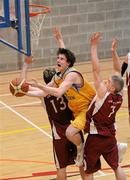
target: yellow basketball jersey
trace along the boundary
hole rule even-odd
[[[81,112],[85,110],[87,111],[89,105],[95,95],[95,91],[93,87],[86,81],[83,79],[83,86],[81,87],[79,87],[75,84],[73,84],[71,88],[70,87],[64,95],[66,96],[66,97],[68,101],[68,105],[69,107],[72,111],[75,117]],[[63,82],[65,78],[68,73],[75,72],[79,74],[83,78],[83,77],[80,72],[79,72],[74,68],[68,68],[63,74],[55,75],[54,80],[58,87],[62,82]]]

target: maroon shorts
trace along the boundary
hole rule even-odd
[[[116,170],[118,166],[118,155],[117,142],[115,138],[116,137],[110,137],[98,135],[91,135],[89,134],[86,141],[85,145],[84,154],[84,169],[87,174],[93,173],[101,169],[101,165],[100,156],[102,155],[106,161],[112,169]]]
[[[76,146],[65,138],[64,138],[57,140],[53,140],[53,148],[54,158],[56,166],[57,169],[62,168],[64,168],[69,165],[74,164],[75,164],[74,159],[76,158],[77,150]]]

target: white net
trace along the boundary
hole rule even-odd
[[[50,7],[36,4],[32,4],[28,5],[31,7],[29,7],[30,11],[30,26],[31,40],[32,52],[33,54],[33,50],[37,49],[39,45],[40,36],[41,34],[41,30],[43,29],[43,25],[45,18],[48,13],[50,13],[51,10]]]
[[[42,30],[44,19],[45,21],[46,14],[42,14],[32,17],[30,17],[30,25],[31,39],[32,50],[35,48],[37,48],[39,44],[40,35],[41,33],[41,28]]]

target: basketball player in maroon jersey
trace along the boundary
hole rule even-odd
[[[121,75],[123,76],[126,70],[126,82],[127,88],[128,102],[128,106],[129,120],[129,126],[130,124],[130,54],[129,52],[125,59],[122,65],[121,70]]]
[[[57,180],[67,180],[66,167],[69,165],[75,164],[75,159],[77,155],[77,149],[75,145],[66,138],[66,133],[65,133],[67,128],[70,124],[70,120],[74,119],[73,118],[73,115],[71,111],[68,107],[67,100],[63,95],[59,98],[53,96],[47,95],[41,90],[35,87],[34,87],[29,86],[29,91],[25,94],[28,96],[41,98],[42,104],[45,104],[46,109],[52,132],[53,150],[54,159],[57,171]],[[45,69],[43,73],[43,77],[44,81],[46,84],[50,82],[56,72],[54,69]],[[21,79],[27,79],[27,74],[28,66],[31,61],[31,57],[26,57],[25,60],[22,70],[21,75]],[[79,168],[82,179],[83,179],[84,175],[84,171],[82,166]],[[84,142],[82,133],[80,131],[82,142]]]
[[[76,155],[76,146],[69,141],[67,139],[65,133],[66,129],[70,124],[70,120],[73,119],[73,115],[71,110],[69,109],[67,104],[68,102],[64,95],[58,98],[53,96],[47,95],[49,96],[44,97],[44,102],[46,106],[46,110],[48,115],[52,130],[52,135],[54,139],[53,138],[54,147],[56,147],[57,152],[56,152],[53,154],[59,153],[59,159],[61,162],[61,166],[59,163],[59,167],[61,168],[65,166],[63,162],[63,166],[61,161],[65,162],[66,166],[70,164],[74,164],[74,159]],[[57,72],[53,69],[45,69],[43,73],[44,80],[46,84],[50,82],[50,79],[52,79],[51,74],[54,75],[54,71],[55,73]],[[68,153],[69,151],[72,152],[72,153]],[[58,157],[55,157],[55,161],[56,159]],[[83,138],[81,134],[82,139],[83,141]],[[61,145],[62,147],[62,152],[61,149]],[[73,149],[74,149],[74,153],[73,154]],[[70,149],[67,148],[71,147],[70,148]],[[65,154],[65,158],[64,156]],[[57,161],[56,163],[58,163]]]
[[[73,115],[67,105],[67,99],[63,96],[62,96],[59,98],[52,96],[48,95],[45,97],[41,99],[44,101],[46,108],[46,109],[51,126],[52,131],[53,143],[53,150],[54,158],[58,174],[58,180],[66,179],[66,168],[68,165],[75,164],[74,159],[75,159],[77,154],[77,150],[76,146],[67,139],[65,133],[66,135],[66,130],[67,128],[70,124],[70,120],[73,119]],[[46,84],[49,83],[52,78],[51,76],[54,75],[55,70],[53,69],[45,69],[43,73],[44,80]],[[83,140],[82,133],[81,135],[81,136]],[[62,151],[61,149],[62,146]]]
[[[85,180],[94,180],[93,173],[97,171],[101,168],[100,156],[102,155],[111,168],[113,169],[115,174],[116,180],[126,180],[125,174],[121,168],[118,163],[118,154],[117,141],[115,137],[115,119],[116,113],[119,109],[122,103],[122,91],[124,84],[123,80],[120,75],[120,70],[119,61],[114,62],[113,60],[114,70],[116,71],[115,75],[113,75],[105,82],[103,82],[101,77],[100,70],[99,61],[97,53],[97,48],[100,41],[102,37],[100,33],[98,33],[100,32],[93,34],[90,41],[91,45],[91,55],[92,69],[95,87],[97,93],[95,97],[90,105],[89,109],[86,115],[88,120],[87,123],[87,132],[89,133],[85,144],[84,153],[84,169],[86,174],[85,175]]]

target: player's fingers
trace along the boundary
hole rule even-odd
[[[100,39],[102,38],[102,36],[100,32],[98,32],[95,34],[95,38]]]
[[[37,80],[36,79],[32,79],[32,82],[37,83]]]
[[[57,27],[55,27],[52,29],[54,34],[56,34],[57,30]]]

